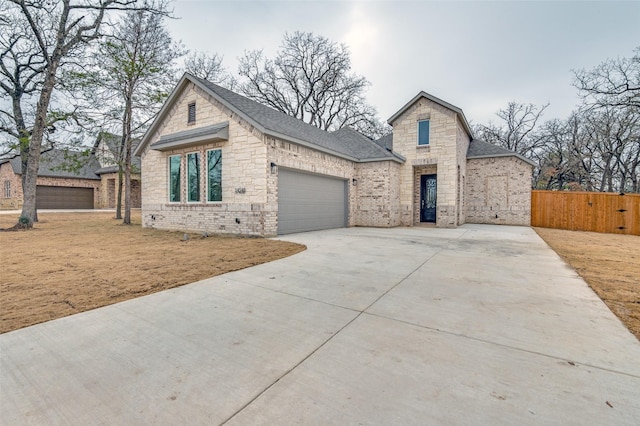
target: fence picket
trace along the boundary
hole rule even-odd
[[[640,235],[640,194],[626,194],[590,192],[575,192],[532,190],[531,225],[550,228],[622,234]]]

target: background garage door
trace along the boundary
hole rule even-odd
[[[347,226],[347,181],[341,179],[303,173],[279,168],[278,175],[278,234],[283,234],[343,227]]]
[[[37,186],[36,191],[36,207],[39,209],[94,209],[93,197],[94,199],[93,188],[80,188],[68,187],[46,186]]]

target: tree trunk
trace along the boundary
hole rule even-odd
[[[123,224],[131,225],[131,138],[127,137],[126,149],[125,154],[125,168],[124,172],[125,182],[125,211],[124,215]]]
[[[123,181],[123,167],[121,162],[119,162],[118,167],[118,184],[117,197],[116,214],[115,219],[122,219],[122,203]]]
[[[23,172],[23,205],[20,220],[16,225],[18,227],[31,228],[37,219],[36,204],[36,195],[37,177],[42,144],[46,123],[47,112],[56,78],[55,78],[57,70],[59,64],[59,60],[54,60],[50,62],[43,84],[39,99],[37,105],[34,125],[29,144],[29,153],[26,164],[26,168]]]

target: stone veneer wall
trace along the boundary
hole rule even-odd
[[[465,192],[466,196],[466,222],[471,223],[501,224],[512,225],[530,225],[531,215],[531,186],[532,166],[516,157],[498,157],[494,158],[468,159],[467,164],[467,176]]]
[[[400,196],[401,224],[407,226],[419,223],[419,181],[416,189],[416,175],[419,169],[426,166],[435,166],[437,170],[437,211],[436,226],[441,227],[456,227],[458,214],[457,207],[457,179],[458,167],[460,163],[458,150],[463,151],[466,155],[466,149],[457,146],[459,137],[458,132],[459,125],[456,113],[425,98],[421,98],[410,107],[392,123],[394,135],[394,150],[404,156],[407,160],[400,170]],[[418,120],[430,119],[430,144],[426,146],[417,146]]]
[[[229,140],[194,147],[163,152],[152,150],[147,147],[142,154],[142,194],[142,226],[154,228],[250,235],[274,235],[269,217],[271,207],[267,201],[267,179],[268,173],[267,150],[260,133],[248,123],[196,86],[191,83],[179,96],[161,126],[151,137],[151,144],[163,135],[229,121]],[[222,149],[222,202],[168,203],[168,156],[182,154],[182,200],[186,200],[186,153],[200,151],[204,162],[207,149]],[[196,124],[187,124],[187,105],[196,102]],[[201,199],[206,200],[206,170],[201,167]]]

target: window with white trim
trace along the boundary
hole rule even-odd
[[[200,202],[200,172],[201,156],[200,152],[195,152],[187,154],[187,202]]]
[[[169,156],[169,202],[181,202],[181,156],[179,155]]]
[[[4,198],[11,198],[11,181],[9,180],[5,180],[4,183]]]
[[[217,202],[222,201],[222,151],[219,149],[207,151],[207,201],[212,202]]]

